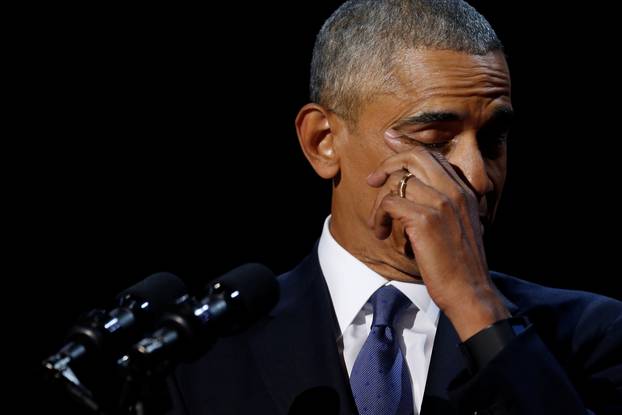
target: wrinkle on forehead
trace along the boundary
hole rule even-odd
[[[396,87],[393,92],[398,98],[409,99],[419,99],[427,96],[444,95],[461,97],[466,96],[494,96],[505,95],[509,97],[511,88],[509,72],[506,61],[501,52],[492,52],[486,55],[471,55],[466,53],[446,50],[417,49],[404,52],[396,63],[393,73],[393,81]]]

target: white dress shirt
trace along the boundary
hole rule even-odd
[[[327,284],[341,332],[343,348],[342,353],[349,376],[356,358],[370,332],[373,312],[369,299],[376,290],[384,285],[392,284],[410,299],[413,304],[398,317],[395,328],[409,371],[412,385],[415,415],[420,412],[439,315],[439,309],[430,297],[425,286],[421,284],[390,281],[373,271],[338,244],[329,231],[330,215],[325,222],[318,248],[319,262]]]

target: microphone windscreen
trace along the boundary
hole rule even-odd
[[[170,305],[178,298],[188,293],[183,281],[178,277],[173,274],[165,272],[159,272],[148,277],[121,292],[116,298],[119,299],[129,296],[149,302],[149,307],[152,312],[160,312],[166,307]]]
[[[264,265],[257,263],[248,263],[233,269],[214,281],[213,286],[219,283],[233,293],[237,291],[240,301],[244,306],[247,317],[251,318],[262,315],[267,314],[277,302],[279,297],[279,286],[273,272]]]

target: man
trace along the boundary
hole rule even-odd
[[[286,414],[303,406],[300,402],[329,401],[337,395],[340,414],[440,414],[463,413],[518,414],[620,414],[622,409],[622,303],[587,293],[549,289],[488,270],[482,242],[483,229],[493,220],[505,180],[507,135],[512,115],[509,72],[501,44],[488,22],[466,3],[458,0],[353,0],[344,4],[328,19],[317,37],[311,68],[311,101],[299,111],[295,124],[302,150],[318,175],[333,182],[332,210],[315,251],[292,271],[280,277],[281,300],[269,316],[243,334],[221,341],[200,362],[180,367],[174,376],[176,409],[183,414]]]

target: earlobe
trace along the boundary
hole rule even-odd
[[[302,150],[308,160],[318,175],[326,179],[332,179],[339,173],[339,158],[336,146],[339,129],[335,124],[336,122],[329,112],[329,111],[320,105],[311,103],[304,106],[299,112],[295,121],[297,133]]]

